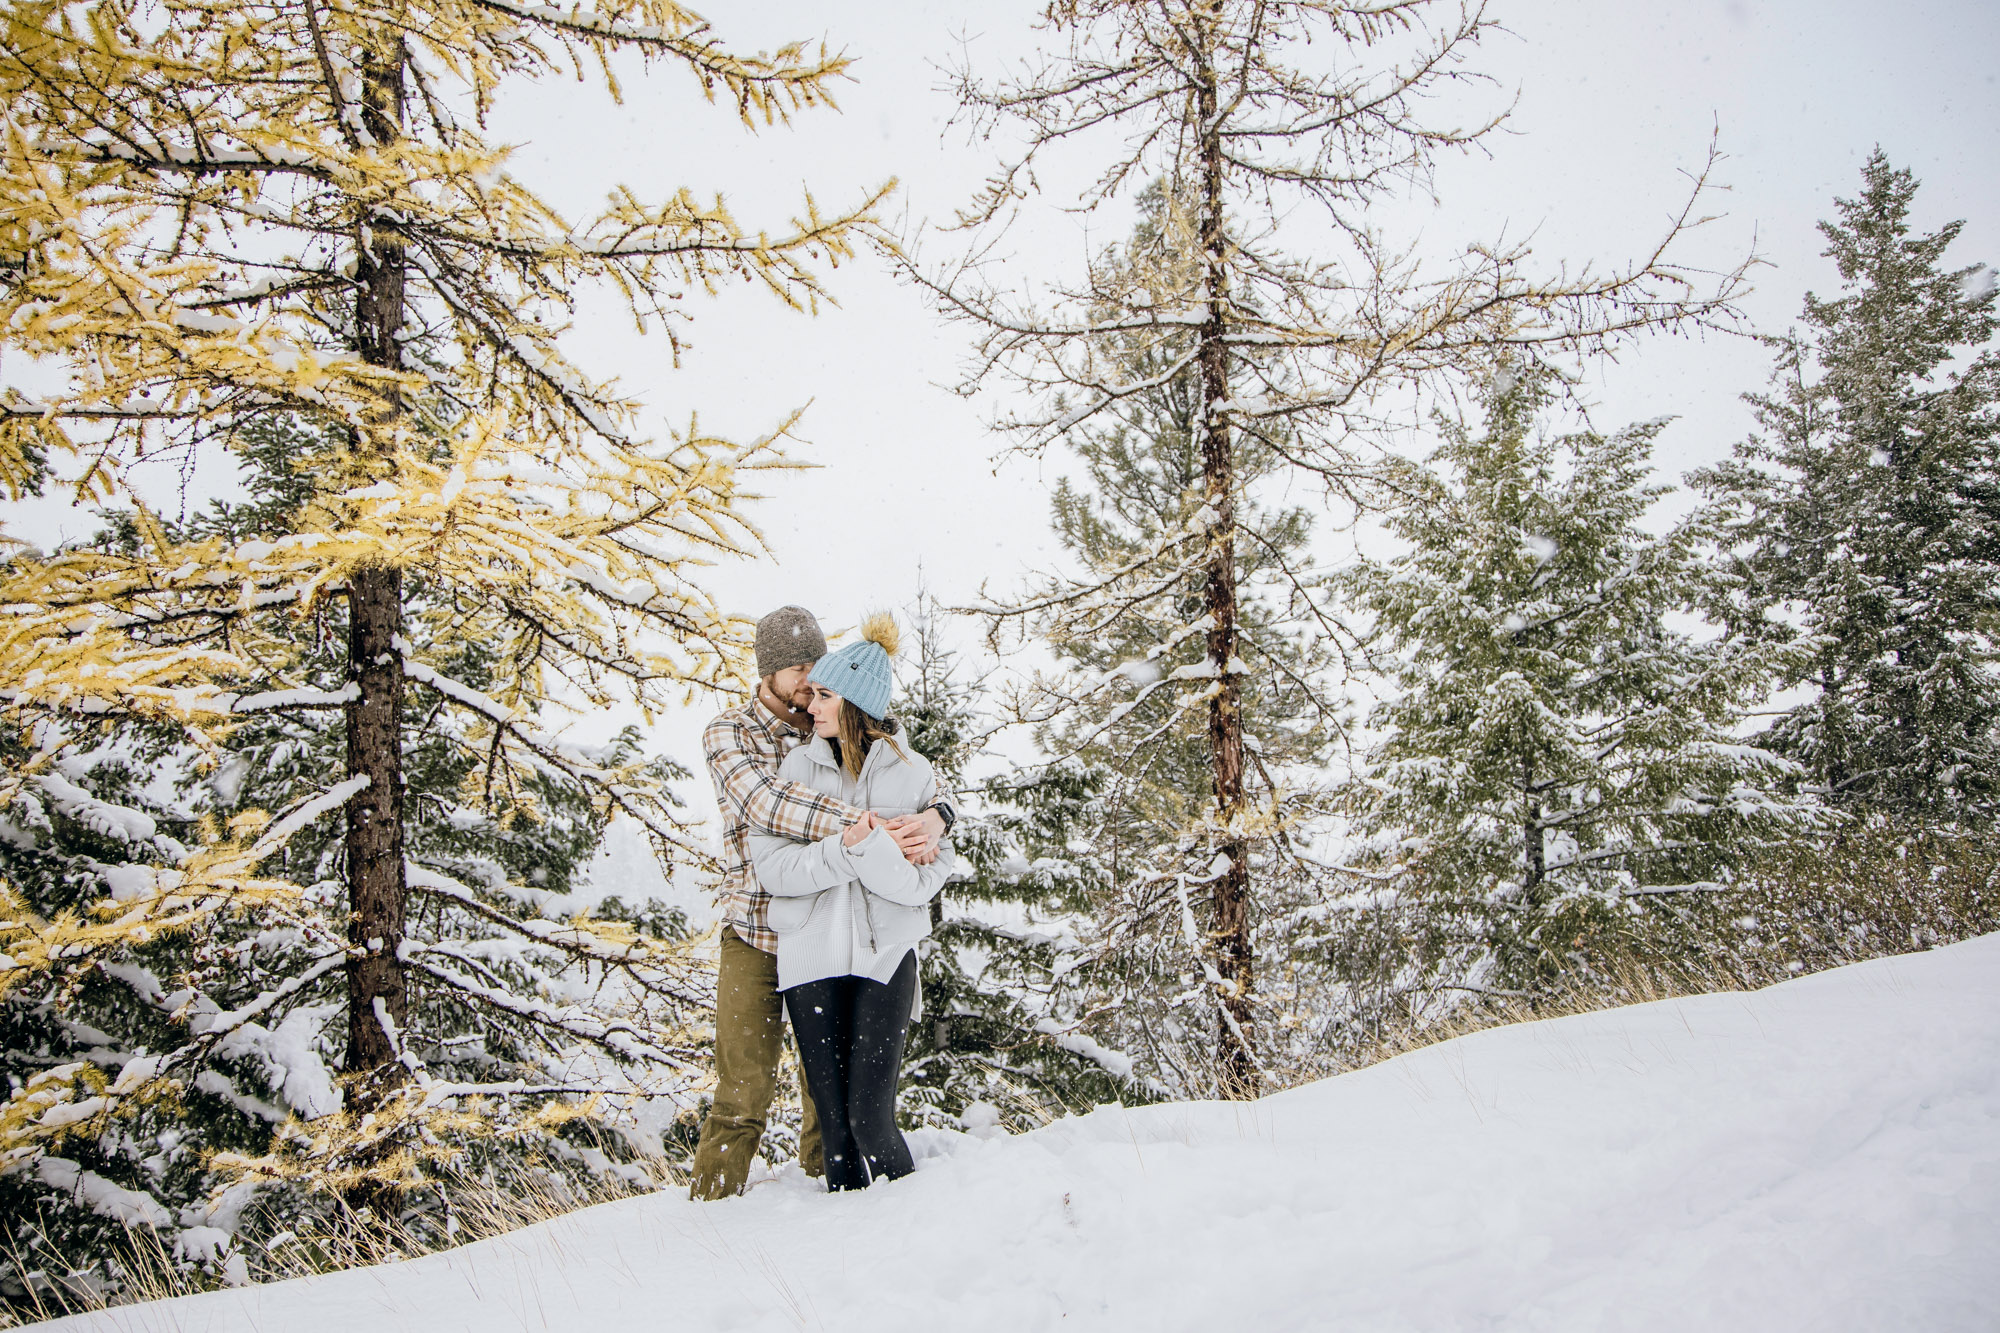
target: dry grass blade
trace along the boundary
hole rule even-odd
[[[245,1249],[248,1275],[253,1282],[272,1282],[421,1257],[547,1222],[583,1208],[685,1185],[678,1173],[663,1163],[653,1163],[643,1175],[599,1177],[584,1187],[550,1170],[524,1169],[497,1180],[459,1180],[448,1192],[448,1209],[412,1211],[394,1219],[344,1208],[275,1235],[261,1249]],[[225,1284],[213,1273],[171,1253],[159,1234],[147,1227],[133,1227],[108,1263],[119,1284],[113,1289],[97,1276],[108,1256],[61,1256],[48,1244],[38,1247],[42,1260],[37,1264],[10,1239],[0,1267],[25,1294],[0,1305],[0,1329],[22,1327],[48,1319],[213,1290]]]

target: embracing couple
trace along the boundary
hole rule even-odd
[[[742,1192],[776,1090],[784,1013],[790,1015],[805,1086],[800,1164],[834,1190],[855,1189],[912,1172],[912,1156],[895,1120],[895,1100],[906,1030],[921,1008],[916,945],[930,933],[930,906],[954,864],[941,843],[957,816],[951,799],[890,714],[897,630],[887,614],[869,617],[858,640],[830,654],[818,622],[805,609],[787,605],[759,620],[754,645],[760,682],[753,700],[717,715],[704,731],[704,751],[725,824],[725,872],[716,1010],[716,1092],[697,1147],[691,1196],[710,1200]]]

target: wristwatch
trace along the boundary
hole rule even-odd
[[[955,825],[957,816],[951,806],[940,799],[923,808],[927,810],[937,810],[944,824],[944,832],[947,836]]]

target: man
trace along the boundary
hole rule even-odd
[[[768,925],[769,896],[757,884],[747,848],[752,827],[783,837],[815,840],[838,833],[865,812],[778,776],[779,765],[794,747],[812,735],[807,676],[828,647],[816,619],[801,607],[785,606],[758,621],[754,646],[760,682],[754,699],[717,715],[704,731],[702,747],[723,815],[725,856],[716,1012],[716,1093],[697,1146],[690,1197],[707,1200],[740,1194],[759,1146],[776,1085],[782,1041],[782,1002],[777,989],[776,940]],[[909,860],[922,864],[935,858],[939,839],[955,817],[948,796],[930,809],[888,822],[888,830]],[[823,1174],[817,1120],[811,1099],[801,1086],[805,1115],[800,1162],[811,1175]]]

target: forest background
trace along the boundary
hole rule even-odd
[[[1980,168],[2000,96],[1982,58],[2000,26],[1978,6],[1931,6],[1884,32],[1879,12],[1861,7],[1702,5],[1669,18],[1621,14],[1597,6],[1510,6],[1475,62],[1494,82],[1452,91],[1442,111],[1473,124],[1514,103],[1508,127],[1472,154],[1439,162],[1436,203],[1402,196],[1377,207],[1370,220],[1425,254],[1447,254],[1468,239],[1527,238],[1546,267],[1614,264],[1649,245],[1679,206],[1714,137],[1724,156],[1702,211],[1726,214],[1689,237],[1680,262],[1726,271],[1754,252],[1765,261],[1739,305],[1743,334],[1790,328],[1808,289],[1830,296],[1835,283],[1815,224],[1858,190],[1860,163],[1873,145],[1924,183],[1912,222],[1921,233],[1957,217],[1970,220],[1945,260],[1954,269],[2000,254],[1994,182]],[[700,580],[726,611],[753,616],[781,601],[804,602],[837,627],[878,605],[907,606],[924,590],[946,605],[1017,592],[1034,572],[1063,566],[1048,520],[1049,493],[1074,464],[1063,452],[1001,464],[989,422],[1009,409],[1003,384],[957,394],[967,338],[940,325],[922,297],[867,256],[827,276],[834,305],[809,320],[745,299],[694,305],[677,369],[662,337],[636,338],[618,309],[585,301],[562,345],[576,362],[644,399],[644,425],[673,427],[698,411],[706,431],[752,439],[805,405],[796,455],[817,469],[758,478],[764,497],[746,511],[768,540],[769,561],[725,561]],[[802,184],[832,203],[897,176],[896,229],[909,238],[966,201],[1006,148],[1005,133],[967,144],[938,66],[959,61],[991,74],[1033,49],[1032,6],[985,7],[976,24],[935,9],[878,9],[839,27],[803,7],[770,6],[750,20],[720,19],[719,36],[749,50],[818,33],[859,59],[836,92],[845,110],[742,136],[682,79],[621,69],[625,103],[552,78],[495,114],[492,138],[524,145],[509,165],[551,199],[589,203],[620,183],[650,195],[682,186],[722,191],[744,218],[784,216]],[[1666,416],[1651,462],[1662,482],[1723,459],[1751,425],[1741,394],[1765,385],[1771,353],[1753,340],[1715,332],[1625,343],[1617,361],[1585,360],[1563,424],[1605,431]],[[1086,217],[1048,206],[1031,211],[1002,243],[1009,269],[1051,281],[1126,237],[1137,217],[1113,207]],[[649,870],[629,827],[593,868],[589,891],[639,900],[660,892],[702,919],[699,882],[664,885]],[[127,478],[170,523],[235,490],[227,472],[163,466]],[[721,701],[702,697],[644,720],[643,752],[692,764],[698,727]],[[89,535],[97,520],[57,503],[11,505],[8,530],[47,549]],[[1370,522],[1348,532],[1319,529],[1317,560],[1328,567],[1394,548]],[[595,709],[567,725],[573,743],[605,743],[639,714]],[[1026,735],[1002,735],[971,767],[975,776],[1031,755]],[[972,624],[933,619],[968,669],[985,671]],[[1060,159],[1041,173],[1046,201],[1077,192]],[[711,808],[699,774],[678,784],[697,815]],[[1646,520],[1659,525],[1689,507],[1683,493]],[[1032,652],[988,680],[995,686],[1037,662]],[[1350,682],[1357,712],[1368,705],[1366,678]],[[33,367],[13,367],[22,388],[34,390]],[[1316,509],[1319,497],[1300,492],[1282,500]]]
[[[1753,249],[1768,261],[1742,305],[1746,328],[1777,333],[1795,325],[1804,293],[1835,286],[1816,224],[1853,190],[1873,145],[1924,183],[1913,222],[1920,231],[1966,219],[1952,262],[2000,261],[2000,181],[1990,169],[1989,128],[2000,121],[2000,83],[1987,55],[2000,39],[2000,15],[1976,0],[1937,0],[1887,20],[1875,4],[1706,0],[1670,9],[1524,0],[1496,13],[1509,30],[1482,44],[1476,63],[1496,84],[1466,92],[1466,117],[1515,105],[1506,129],[1479,152],[1440,161],[1437,205],[1406,201],[1383,210],[1383,226],[1447,248],[1471,238],[1533,235],[1536,254],[1550,263],[1625,258],[1664,226],[1717,135],[1721,219],[1697,237],[1690,259],[1726,267]],[[676,371],[662,337],[638,337],[609,301],[583,307],[564,342],[577,360],[643,398],[646,425],[684,424],[690,410],[725,438],[755,438],[793,407],[806,406],[800,454],[823,470],[762,479],[758,514],[773,560],[723,563],[704,579],[725,607],[750,616],[790,598],[842,626],[875,602],[903,606],[924,582],[947,603],[968,600],[987,579],[998,591],[1058,559],[1046,502],[1062,462],[996,464],[991,402],[957,395],[969,339],[941,328],[933,309],[882,264],[860,261],[831,275],[832,305],[810,319],[745,299],[690,304],[689,347]],[[594,87],[543,79],[529,97],[498,108],[493,140],[520,144],[509,167],[551,198],[596,202],[618,183],[721,191],[743,218],[788,217],[804,184],[830,203],[865,185],[897,178],[894,214],[944,224],[986,178],[999,151],[949,126],[955,105],[943,70],[963,57],[992,72],[1033,51],[1038,3],[1002,0],[969,14],[948,3],[866,5],[830,18],[825,7],[785,0],[713,19],[720,37],[745,49],[820,38],[855,58],[852,81],[834,85],[841,109],[747,136],[670,71],[625,80],[622,106]],[[1656,339],[1588,369],[1582,393],[1602,428],[1673,415],[1654,456],[1665,478],[1722,459],[1752,426],[1740,394],[1763,387],[1771,362],[1754,342],[1712,336]],[[1073,275],[1086,255],[1126,237],[1135,215],[1068,216],[1049,206],[1009,237],[1021,271]],[[41,544],[90,535],[90,516],[34,501],[4,507],[9,530]],[[849,542],[842,516],[884,489],[901,501],[896,542]],[[677,756],[695,755],[703,707],[652,727],[650,745]],[[580,718],[580,739],[604,739],[627,719]],[[230,482],[203,475],[187,491],[192,507]],[[157,489],[173,499],[181,477],[164,466]],[[1048,180],[1051,201],[1077,182]]]

